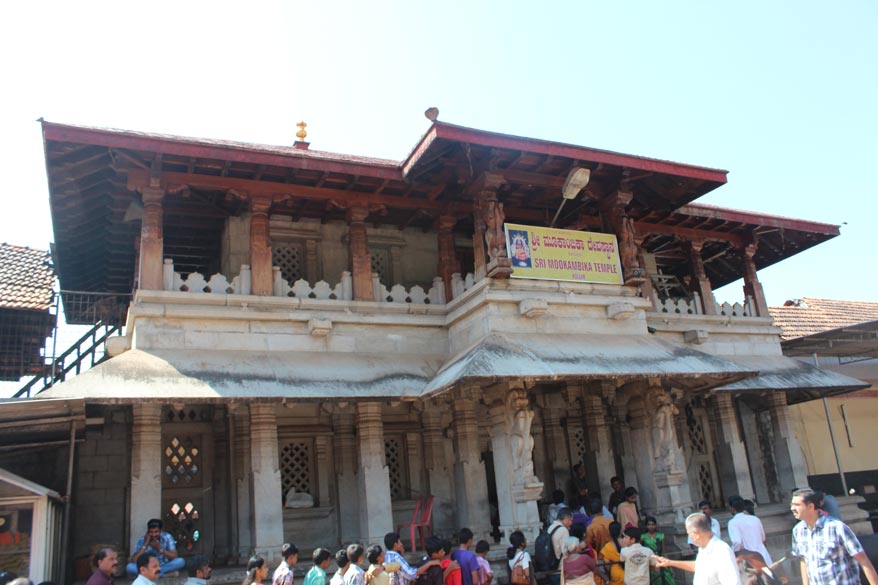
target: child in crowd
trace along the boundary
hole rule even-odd
[[[510,545],[507,551],[508,566],[509,572],[509,581],[511,585],[529,585],[531,581],[531,558],[529,554],[526,550],[527,544],[524,534],[520,531],[516,530],[510,534]]]
[[[332,559],[332,554],[329,550],[322,548],[316,548],[312,554],[312,559],[313,565],[306,575],[303,585],[325,585],[326,581],[326,572]]]
[[[477,542],[475,550],[477,557],[477,561],[479,564],[479,583],[476,585],[490,585],[493,579],[493,573],[487,558],[487,554],[490,549],[489,543],[485,540],[481,540]]]
[[[619,540],[622,530],[621,525],[617,522],[612,522],[608,528],[611,538],[610,542],[606,543],[600,552],[600,560],[603,561],[605,570],[609,573],[609,585],[623,585],[625,575],[624,566],[620,561],[620,556],[621,546]]]
[[[371,545],[366,551],[366,557],[370,565],[366,573],[366,581],[371,585],[390,585],[390,575],[400,570],[400,563],[385,563],[385,555],[383,549],[378,545]]]
[[[430,536],[425,542],[426,554],[418,565],[418,573],[416,585],[444,585],[446,575],[456,568],[456,563],[451,563],[446,570],[440,565],[445,558],[446,551],[444,542],[439,538],[435,536]],[[428,567],[425,571],[420,571],[424,567]]]
[[[624,528],[620,541],[622,548],[619,555],[620,561],[624,562],[625,568],[625,574],[624,581],[625,585],[650,585],[650,566],[656,564],[653,552],[641,544],[641,529],[633,527]]]
[[[337,567],[337,570],[331,579],[329,585],[344,585],[344,575],[349,566],[349,561],[345,549],[339,549],[334,556]]]
[[[450,558],[453,548],[452,543],[448,540],[443,540],[442,543],[443,552],[442,567],[444,571],[445,585],[462,585],[462,575],[461,570],[457,562]]]
[[[629,487],[624,490],[625,501],[618,505],[616,516],[616,520],[622,525],[623,529],[630,527],[639,527],[639,511],[637,505],[637,501],[638,491],[633,487]]]
[[[268,575],[268,566],[264,558],[259,556],[255,556],[250,558],[248,563],[245,577],[241,585],[262,585],[262,583]]]

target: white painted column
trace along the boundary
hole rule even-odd
[[[582,398],[582,407],[588,446],[585,458],[585,463],[593,490],[597,489],[603,497],[608,497],[612,491],[610,480],[615,474],[615,464],[613,454],[611,435],[605,406],[603,400],[601,387],[583,387]],[[615,386],[611,383],[604,383],[609,387],[602,390],[615,392]]]
[[[279,462],[277,424],[275,412],[277,405],[254,403],[250,405],[251,456],[252,472],[252,487],[253,549],[255,554],[262,556],[272,564],[280,560],[280,550],[284,541],[283,522],[283,497]]]
[[[129,550],[134,550],[137,540],[145,533],[148,520],[154,518],[161,518],[162,476],[161,466],[162,460],[161,445],[161,405],[152,403],[139,403],[132,406],[133,416],[131,470],[131,500],[129,516]]]
[[[449,534],[454,528],[453,508],[454,500],[454,488],[452,471],[449,467],[445,449],[445,439],[443,432],[442,413],[439,409],[439,405],[428,404],[420,416],[423,427],[424,453],[424,463],[427,475],[428,491],[434,498],[432,519],[435,533]],[[442,404],[443,408],[448,405]]]
[[[755,496],[745,447],[739,430],[732,396],[726,392],[717,392],[712,397],[712,406],[711,411],[716,423],[718,445],[716,451],[722,490],[726,497],[737,494],[746,499],[756,500]]]
[[[508,536],[513,530],[521,530],[531,543],[538,536],[540,525],[537,502],[541,495],[543,486],[534,473],[532,454],[534,443],[531,431],[534,414],[530,407],[528,396],[521,383],[500,384],[489,405],[489,429],[491,437],[500,519],[500,529]]]
[[[333,427],[336,458],[335,457],[337,493],[335,503],[339,526],[339,535],[342,543],[349,543],[358,541],[360,532],[359,521],[359,505],[357,475],[357,456],[358,449],[355,434],[355,418],[352,406],[338,407],[333,419]]]
[[[385,449],[381,408],[381,403],[373,402],[359,402],[357,406],[359,457],[358,490],[360,506],[360,540],[367,543],[382,543],[384,535],[394,529],[393,524],[389,474],[385,459]]]
[[[780,392],[769,393],[769,404],[771,420],[774,433],[774,451],[780,501],[784,502],[790,498],[792,491],[798,488],[807,486],[807,470],[800,446],[793,429],[789,415],[789,409],[785,393]]]
[[[476,420],[473,401],[469,397],[459,396],[452,403],[454,418],[454,443],[455,459],[454,470],[456,514],[457,527],[470,527],[476,539],[485,538],[491,533],[486,471],[481,456],[479,442],[479,431]]]

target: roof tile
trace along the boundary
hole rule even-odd
[[[780,307],[770,307],[769,311],[774,319],[776,325],[782,328],[782,339],[794,339],[837,328],[878,319],[878,302],[868,302],[837,300],[806,297],[789,301]]]
[[[45,310],[52,306],[55,274],[47,251],[40,250],[0,243],[0,308],[32,310]]]

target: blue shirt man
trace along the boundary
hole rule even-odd
[[[164,575],[170,572],[182,570],[185,566],[185,560],[179,557],[174,538],[168,533],[162,531],[163,524],[160,519],[150,519],[147,523],[147,533],[137,541],[130,561],[126,566],[126,572],[132,577],[138,575],[137,560],[141,555],[148,552],[158,558],[160,567],[160,575]]]

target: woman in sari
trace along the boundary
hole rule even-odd
[[[577,537],[569,536],[565,542],[565,547],[566,551],[561,562],[561,585],[595,585],[595,574],[596,562],[593,556],[583,551],[585,545]]]
[[[641,537],[641,543],[646,547],[652,550],[655,555],[660,556],[664,556],[664,534],[657,531],[657,522],[655,518],[651,516],[646,516],[646,530]],[[675,585],[675,581],[670,569],[666,567],[661,569],[650,569],[650,579],[651,585]]]
[[[621,547],[618,540],[622,530],[622,526],[617,522],[612,522],[608,528],[612,540],[604,545],[600,552],[600,560],[603,561],[605,569],[609,575],[609,585],[624,585],[624,565],[620,561],[620,554]]]

